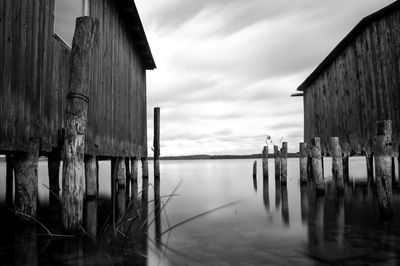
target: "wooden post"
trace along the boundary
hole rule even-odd
[[[377,121],[377,129],[375,139],[375,172],[379,205],[380,212],[384,215],[392,215],[392,186],[391,171],[392,135],[392,123],[389,119],[384,121]]]
[[[161,246],[162,235],[161,234],[161,209],[160,190],[160,179],[155,177],[154,182],[154,212],[155,218],[154,216],[155,224],[155,236],[156,244],[158,248]]]
[[[280,181],[281,175],[281,164],[280,153],[278,147],[279,146],[274,145],[274,149],[275,165],[275,179]]]
[[[147,157],[145,157],[141,159],[142,165],[142,178],[144,179],[148,179],[149,175],[148,170],[148,161]]]
[[[125,199],[127,205],[129,202],[130,193],[131,181],[130,161],[129,157],[126,157],[125,160],[126,177],[125,194]]]
[[[312,160],[310,148],[311,147],[307,146],[308,153],[307,160],[307,175],[309,179],[313,179]]]
[[[7,207],[11,208],[13,204],[13,183],[14,179],[13,176],[14,172],[13,167],[13,159],[11,154],[7,154],[6,157],[6,200],[5,202]]]
[[[263,178],[264,180],[268,180],[268,146],[264,146],[262,153],[262,158],[263,174]]]
[[[98,195],[98,190],[97,169],[97,164],[96,157],[94,156],[86,156],[85,159],[85,180],[86,192],[85,194],[87,199],[96,199]]]
[[[154,176],[156,177],[160,177],[160,167],[159,163],[160,151],[160,109],[159,107],[155,107],[154,110],[154,138],[153,142],[154,152]]]
[[[134,201],[136,199],[137,195],[137,188],[138,170],[138,158],[134,157],[132,157],[131,160],[131,197]]]
[[[300,142],[299,153],[300,171],[300,183],[302,184],[306,184],[307,182],[307,169],[308,155],[307,150],[306,143],[302,142],[301,144]]]
[[[303,185],[301,186],[300,187],[300,197],[301,215],[301,219],[304,225],[305,224],[306,224],[308,220],[309,211],[308,196],[308,186],[304,185]]]
[[[123,158],[119,158],[117,162],[117,182],[118,186],[117,193],[118,193],[117,197],[117,201],[116,216],[119,220],[126,209],[126,172],[125,159]]]
[[[96,240],[97,236],[97,199],[93,198],[87,198],[84,203],[84,226],[85,230],[89,235],[92,239]]]
[[[317,194],[323,194],[325,191],[325,182],[322,175],[322,167],[321,156],[320,137],[315,137],[317,138],[313,138],[311,143],[312,145],[311,150],[312,162],[313,172],[313,176],[315,181]]]
[[[367,175],[367,181],[369,185],[372,185],[373,183],[373,175],[374,177],[373,170],[373,155],[367,152],[366,151],[365,157],[366,157]]]
[[[81,229],[82,224],[83,204],[84,190],[85,186],[84,182],[84,161],[86,124],[87,124],[88,99],[89,64],[92,47],[97,34],[98,22],[96,19],[88,17],[79,17],[76,21],[76,25],[70,58],[70,66],[69,89],[67,97],[67,105],[65,117],[65,129],[63,173],[62,210],[62,223],[65,230],[70,231],[77,231]]]
[[[348,153],[344,153],[342,154],[343,160],[343,177],[345,182],[348,183],[350,182],[349,177],[349,155]]]
[[[60,189],[59,180],[59,176],[61,157],[61,151],[59,148],[55,148],[49,153],[48,158],[48,164],[49,186],[50,189],[49,194],[49,204],[50,208],[54,209],[60,206],[61,202],[59,202],[59,195]]]
[[[288,198],[287,187],[286,185],[282,185],[281,188],[282,205],[281,212],[283,221],[286,226],[289,226],[290,221],[289,220],[289,213]]]
[[[268,214],[269,212],[270,214],[270,207],[269,190],[269,183],[268,179],[263,179],[263,200],[264,206]]]
[[[395,169],[395,157],[392,157],[391,168],[392,184],[392,186],[395,186],[396,182]]]
[[[338,137],[331,137],[331,147],[332,165],[332,169],[333,179],[335,183],[337,192],[339,193],[343,193],[344,191],[343,167],[342,163],[343,163],[342,153]]]
[[[38,181],[38,169],[39,149],[37,144],[34,144],[30,152],[16,152],[14,155],[13,165],[15,176],[15,210],[22,213],[35,217],[37,212]]]
[[[281,155],[281,183],[284,185],[288,184],[287,183],[287,154],[288,144],[287,142],[283,142],[282,144]]]

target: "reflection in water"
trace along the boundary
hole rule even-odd
[[[300,185],[300,194],[301,212],[301,217],[303,224],[306,224],[308,219],[309,210],[308,199],[308,186],[310,186],[310,182],[308,182],[308,183]]]
[[[282,214],[282,218],[285,225],[288,226],[290,225],[289,218],[289,211],[288,196],[287,187],[286,185],[282,185],[281,188],[282,206],[281,210]]]
[[[266,212],[269,213],[270,211],[270,205],[269,192],[269,188],[268,179],[264,178],[263,181],[263,201]]]
[[[253,183],[254,191],[257,192],[257,177],[255,176],[253,176]]]
[[[15,253],[15,265],[38,265],[38,261],[37,238],[37,234],[35,226],[29,226],[22,229],[16,229],[16,232],[14,236],[13,248]],[[23,227],[27,225],[18,225]]]
[[[337,234],[337,241],[340,248],[343,248],[344,244],[345,221],[344,201],[344,198],[342,194],[338,194],[336,200],[336,214]]]
[[[279,179],[275,179],[275,208],[276,212],[280,207],[281,201],[281,184]]]
[[[160,248],[162,239],[161,236],[161,210],[160,191],[160,178],[159,176],[154,178],[154,202],[155,222],[155,238],[157,247]]]

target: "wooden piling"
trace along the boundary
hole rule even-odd
[[[317,137],[312,139],[311,144],[312,144],[311,151],[312,161],[313,175],[316,187],[317,194],[323,194],[325,191],[325,182],[322,175],[322,171],[321,152],[320,139],[321,138]]]
[[[9,154],[7,154],[6,157],[6,196],[5,203],[7,207],[11,208],[13,204],[13,185],[14,181],[13,174],[14,176],[13,163],[13,155]]]
[[[274,145],[274,152],[275,170],[275,179],[280,181],[281,177],[281,164],[280,153],[278,147],[279,146]]]
[[[131,160],[131,197],[134,201],[136,199],[137,195],[137,188],[138,170],[138,158],[134,157],[132,157]]]
[[[308,179],[312,179],[313,181],[313,175],[312,160],[310,148],[312,146],[307,145],[308,156],[307,157],[307,175]]]
[[[372,154],[368,152],[366,152],[365,156],[366,160],[367,172],[367,181],[369,185],[372,185],[373,183],[373,176],[374,178],[373,169],[373,159],[374,159]]]
[[[154,138],[153,142],[154,152],[154,176],[156,177],[160,177],[160,166],[159,162],[160,152],[160,109],[159,107],[155,107],[154,110]]]
[[[86,156],[85,159],[85,181],[86,191],[85,195],[87,199],[96,199],[98,195],[98,189],[97,168],[97,164],[96,157],[94,156]]]
[[[338,137],[331,137],[331,146],[332,166],[332,171],[333,179],[335,183],[337,192],[339,193],[343,193],[344,191],[343,167],[342,163],[343,163],[342,153]]]
[[[148,179],[149,175],[148,170],[148,159],[146,158],[141,158],[142,168],[142,178],[144,179]]]
[[[130,161],[129,157],[126,157],[125,160],[126,179],[125,192],[125,200],[127,205],[129,202],[130,195],[131,179],[132,177],[130,169]]]
[[[302,184],[306,184],[307,182],[307,169],[308,155],[307,150],[306,143],[302,142],[299,146],[299,153],[300,171],[300,183]]]
[[[288,144],[287,142],[283,142],[282,144],[281,153],[281,182],[283,185],[287,184],[287,154]]]
[[[392,122],[389,120],[385,120],[383,121],[377,121],[377,129],[375,139],[375,150],[374,154],[375,160],[375,174],[377,187],[378,201],[379,205],[380,213],[384,215],[392,215],[392,188],[391,169],[392,159],[391,161],[392,145]]]
[[[264,180],[268,180],[268,146],[264,146],[262,153],[262,158],[263,174],[263,178]]]
[[[50,208],[55,209],[60,206],[59,197],[60,188],[59,181],[59,177],[61,158],[61,151],[59,148],[55,148],[49,153],[48,158],[48,165],[49,187],[49,204]]]
[[[349,155],[348,153],[344,153],[342,154],[343,162],[343,176],[344,182],[348,183],[350,182],[349,177],[350,177],[349,172]]]
[[[290,225],[289,214],[288,196],[287,187],[286,185],[282,185],[281,188],[281,192],[282,204],[281,211],[282,219],[285,225],[288,226]]]
[[[395,169],[395,157],[392,157],[391,166],[391,172],[392,182],[392,186],[395,186],[396,182]]]
[[[98,22],[96,19],[89,17],[77,17],[70,59],[70,67],[69,88],[67,98],[67,105],[65,117],[65,128],[63,173],[62,210],[62,223],[65,230],[70,231],[76,231],[81,229],[82,223],[84,188],[84,167],[85,137],[87,121],[89,86],[89,64],[91,55],[91,51],[97,34]]]
[[[13,163],[12,165],[14,170],[15,176],[15,210],[22,213],[35,217],[37,212],[38,181],[38,166],[39,152],[38,145],[32,145],[36,146],[28,152],[18,152],[14,153]]]

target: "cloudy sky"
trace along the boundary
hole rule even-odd
[[[303,140],[303,113],[302,98],[290,96],[302,82],[348,32],[364,17],[393,2],[392,0],[195,0],[135,0],[158,68],[148,72],[148,128],[149,144],[152,143],[153,106],[161,106],[161,127],[162,155],[212,154],[248,154],[260,152],[264,143],[265,134],[270,134],[275,144],[279,142],[281,137],[289,143],[289,151],[298,151],[298,143]]]

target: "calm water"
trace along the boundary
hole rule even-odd
[[[288,159],[288,183],[286,188],[275,183],[273,160],[269,160],[269,180],[264,183],[259,159],[257,180],[252,179],[252,160],[161,161],[161,184],[154,184],[151,171],[147,193],[139,191],[148,187],[139,180],[138,189],[141,202],[150,202],[145,210],[140,210],[142,222],[149,225],[145,230],[147,237],[135,233],[120,245],[115,246],[102,230],[109,211],[106,203],[99,202],[97,241],[83,237],[79,239],[49,238],[41,227],[7,230],[9,219],[3,217],[0,242],[0,264],[50,265],[54,264],[77,265],[121,264],[154,265],[320,265],[330,264],[351,265],[400,265],[400,220],[399,215],[400,195],[398,189],[394,189],[394,217],[390,221],[379,219],[374,189],[366,185],[365,159],[360,157],[350,160],[350,180],[343,197],[337,196],[331,182],[331,160],[325,158],[325,176],[328,182],[326,196],[316,196],[312,184],[300,187],[298,159]],[[44,185],[48,185],[45,162],[40,162],[39,196],[42,209],[37,219],[50,228],[55,227],[44,208],[48,201],[48,191]],[[110,198],[110,163],[100,162],[100,194],[102,198]],[[0,202],[4,202],[5,174],[4,164],[0,164]],[[84,209],[90,213],[90,202]],[[167,197],[174,192],[175,196]],[[11,213],[4,208],[3,212]],[[153,202],[155,192],[157,197]]]

